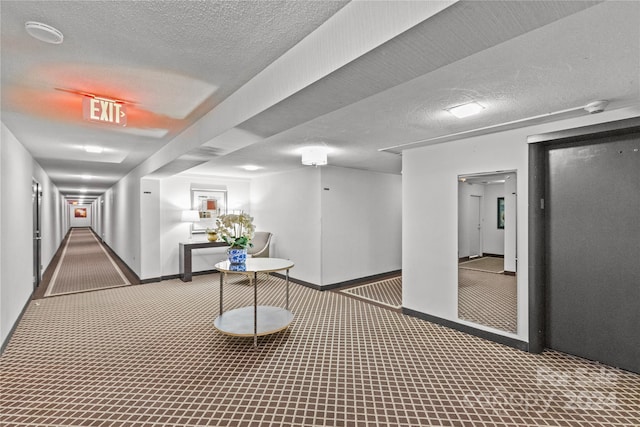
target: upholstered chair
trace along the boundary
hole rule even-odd
[[[269,257],[269,247],[272,233],[268,232],[261,232],[259,231],[254,233],[254,236],[250,243],[253,243],[253,247],[247,247],[247,254],[253,257]]]

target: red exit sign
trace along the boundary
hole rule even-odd
[[[124,104],[117,101],[99,98],[87,97],[83,97],[83,119],[90,121],[112,124],[122,126],[126,126],[127,120],[126,108]]]

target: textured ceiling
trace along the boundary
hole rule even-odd
[[[128,172],[166,146],[175,158],[157,160],[152,169],[156,176],[184,173],[247,177],[301,167],[297,149],[306,144],[323,144],[330,147],[329,162],[333,165],[399,174],[401,156],[378,150],[391,147],[413,146],[445,141],[447,135],[470,132],[566,109],[585,115],[580,107],[596,99],[610,99],[610,110],[640,104],[638,65],[640,61],[640,2],[524,1],[430,2],[434,9],[408,26],[381,36],[380,42],[359,52],[354,47],[365,37],[367,24],[376,25],[375,8],[388,11],[426,7],[416,2],[306,2],[282,1],[205,2],[51,1],[15,2],[1,1],[2,121],[34,156],[65,194],[73,194],[80,185],[79,175],[94,174],[90,192],[100,194]],[[67,90],[88,92],[128,100],[129,122],[126,128],[92,124],[77,116],[82,97]],[[65,33],[63,45],[46,45],[27,36],[23,23],[29,20],[44,21]],[[463,121],[453,118],[443,109],[474,99],[486,107],[482,114]],[[239,122],[220,127],[216,137],[197,142],[216,119],[223,122],[243,108]],[[316,76],[309,75],[308,62],[315,54],[324,55]],[[78,149],[86,144],[106,146],[104,154],[92,155]],[[271,72],[272,82],[256,89],[256,77]],[[263,167],[256,172],[244,172],[238,167],[249,163]],[[303,77],[309,82],[294,88]]]
[[[239,2],[145,1],[1,1],[2,121],[33,155],[63,191],[77,187],[79,175],[88,173],[96,176],[91,185],[98,194],[113,185],[115,177],[120,178],[215,106],[306,36],[342,7],[346,2],[243,1]],[[120,128],[84,122],[81,116],[81,96],[56,89],[86,92],[130,101],[128,127]],[[40,21],[55,27],[66,36],[62,45],[47,45],[28,36],[24,29],[25,21]],[[91,155],[77,149],[86,144],[106,146],[107,150],[102,155]],[[105,168],[104,162],[109,163],[110,177],[96,172]],[[117,156],[122,160],[114,163],[110,160]]]

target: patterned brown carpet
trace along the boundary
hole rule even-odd
[[[458,315],[462,319],[510,332],[517,333],[517,296],[516,277],[465,269],[459,270]],[[345,294],[397,310],[401,310],[402,302],[402,277],[397,277],[354,287],[338,290]]]
[[[122,286],[131,284],[124,274],[117,265],[89,228],[74,228],[70,232],[63,251],[44,296],[52,296]]]
[[[215,331],[212,324],[218,310],[218,274],[195,276],[192,283],[175,280],[32,300],[0,360],[0,426],[19,426],[469,426],[636,426],[640,424],[640,376],[552,351],[536,356],[411,317],[337,292],[321,292],[292,283],[290,306],[296,317],[288,330],[259,339],[259,347],[254,351],[252,339],[226,336]],[[280,305],[285,301],[283,280],[272,277],[259,283],[259,304]],[[253,288],[243,283],[228,283],[225,289],[226,310],[252,302]]]
[[[504,269],[504,259],[499,257],[495,257],[485,256],[487,257],[482,257],[468,261],[463,262],[459,264],[459,268],[471,270],[488,272],[497,273],[503,273]]]
[[[459,268],[458,283],[458,314],[459,318],[502,330],[517,333],[517,281],[516,276],[498,274]]]
[[[402,306],[402,281],[401,277],[394,278],[340,290],[340,292],[360,298],[369,301],[378,303],[394,309],[400,309]]]

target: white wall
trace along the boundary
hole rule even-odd
[[[472,220],[471,216],[476,214],[471,212],[471,197],[479,197],[481,202],[481,212],[483,211],[482,207],[485,203],[485,185],[471,185],[467,183],[458,183],[458,212],[456,213],[458,218],[458,257],[462,258],[470,256],[470,234],[475,230],[472,226]],[[483,248],[484,236],[481,236],[480,248]],[[420,196],[426,196],[422,194]]]
[[[518,203],[518,199],[521,195],[518,192],[518,184],[519,176],[516,175],[506,180],[504,185],[505,209],[504,247],[504,270],[510,272],[515,272],[519,271],[525,275],[527,271],[526,264],[521,264],[521,267],[516,267],[518,251],[517,244],[517,239],[519,231],[517,225],[518,212],[517,207]],[[526,199],[521,202],[527,203]]]
[[[481,243],[482,252],[497,255],[504,255],[504,251],[505,229],[498,229],[497,218],[498,212],[497,201],[498,197],[504,197],[505,192],[504,188],[504,184],[471,184],[468,182],[458,182],[458,258],[469,257],[469,233],[472,231],[471,226],[469,199],[472,196],[480,197],[481,203],[482,228]]]
[[[103,196],[99,196],[91,203],[93,215],[92,217],[91,226],[94,232],[102,239],[102,218]]]
[[[403,243],[403,307],[449,320],[457,321],[457,294],[458,226],[457,221],[458,199],[458,175],[467,174],[471,171],[517,170],[521,177],[526,176],[528,151],[525,136],[512,132],[452,142],[411,150],[411,155],[403,155]],[[525,274],[518,276],[519,322],[518,329],[520,338],[526,338],[526,320],[527,306],[521,303],[527,288],[527,278]],[[520,213],[525,216],[527,198],[526,179],[519,179]],[[526,257],[526,227],[522,222],[519,232],[522,236],[519,243]]]
[[[528,189],[528,157],[527,136],[637,116],[637,108],[618,110],[566,120],[408,150],[403,154],[403,306],[412,310],[500,334],[528,341],[528,235],[527,231]],[[517,209],[506,208],[517,215],[517,250],[519,267],[517,295],[518,305],[518,333],[513,334],[457,319],[457,203],[457,176],[475,171],[497,171],[502,170],[517,170]],[[505,246],[505,258],[516,249]],[[514,221],[507,218],[508,222],[514,225]]]
[[[483,211],[483,253],[499,255],[504,255],[505,234],[505,230],[497,228],[497,199],[505,196],[504,184],[489,184],[485,186],[485,193]]]
[[[79,204],[77,205],[70,205],[68,210],[69,220],[70,227],[90,227],[92,222],[93,214],[92,209],[92,205],[88,204]],[[85,209],[86,213],[86,217],[75,217],[75,208]]]
[[[56,186],[52,182],[38,163],[33,162],[33,178],[39,182],[42,193],[41,206],[41,263],[44,270],[48,266],[59,247],[67,231],[66,224],[65,206],[66,204],[63,197]]]
[[[141,239],[141,272],[139,277],[144,279],[159,278],[162,276],[161,239],[163,232],[160,222],[161,215],[160,211],[161,207],[160,202],[161,198],[160,183],[159,179],[153,179],[143,178],[141,181],[141,205],[140,209]]]
[[[0,127],[1,136],[0,134],[0,348],[4,348],[4,344],[9,332],[5,332],[5,327],[8,331],[11,328],[8,326],[16,322],[11,320],[11,314],[5,320],[5,311],[3,302],[6,298],[3,294],[3,263],[3,247],[2,242],[4,242],[3,231],[4,227],[3,198],[3,184],[6,180],[3,173],[4,153],[4,141],[9,138],[8,134],[8,130],[5,129],[5,125],[1,122]]]
[[[257,230],[273,232],[273,236],[270,256],[292,260],[296,266],[290,271],[291,277],[314,284],[322,284],[321,265],[321,202],[320,198],[321,184],[320,168],[308,167],[262,177],[251,181],[251,200],[252,212]]]
[[[7,127],[2,122],[0,142],[0,236],[0,331],[0,340],[3,345],[23,309],[29,300],[33,289],[33,239],[32,182],[34,178],[41,183],[42,190],[42,237],[41,250],[42,263],[46,268],[62,240],[63,228],[61,201],[59,192],[42,169]]]
[[[318,168],[309,167],[267,176],[252,180],[251,187],[252,212],[258,229],[274,233],[271,256],[292,259],[296,265],[291,271],[291,277],[322,286],[401,269],[401,176],[327,166]]]
[[[2,231],[1,251],[3,258],[0,285],[0,334],[3,343],[28,300],[33,290],[32,260],[33,255],[32,240],[32,164],[33,160],[26,150],[8,130],[4,125],[2,125],[1,170],[3,177],[1,181],[2,207],[1,227]]]
[[[104,242],[140,277],[141,273],[140,253],[141,249],[140,206],[140,179],[133,174],[129,174],[104,193],[103,225]]]
[[[322,285],[337,283],[401,269],[402,249],[401,240],[402,222],[401,176],[337,167],[323,167],[321,171],[321,183]]]
[[[159,184],[160,192],[159,208],[160,252],[160,275],[155,271],[145,272],[141,279],[154,277],[175,275],[179,273],[179,243],[186,241],[189,237],[190,224],[181,222],[181,211],[190,209],[191,203],[191,188],[207,189],[206,188],[218,189],[226,186],[228,192],[227,201],[229,209],[241,210],[251,214],[249,199],[250,195],[249,180],[226,178],[180,175],[160,180]],[[226,258],[226,248],[206,248],[192,251],[192,272],[212,270],[215,263]],[[193,240],[206,241],[206,236],[202,234],[193,234]],[[144,251],[143,258],[149,253],[149,242],[143,242]]]

